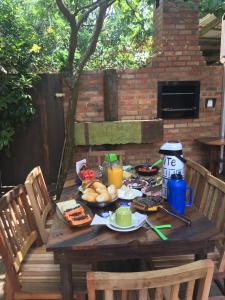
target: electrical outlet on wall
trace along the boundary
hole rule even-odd
[[[214,108],[215,107],[216,99],[214,98],[206,98],[205,103],[205,108]]]

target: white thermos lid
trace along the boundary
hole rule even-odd
[[[176,151],[180,151],[181,150],[182,152],[182,144],[178,141],[172,140],[174,141],[169,141],[163,144],[160,148],[160,150]]]

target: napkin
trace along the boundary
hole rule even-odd
[[[72,209],[80,205],[76,202],[76,200],[75,199],[71,199],[69,200],[68,200],[56,203],[57,206],[61,213],[63,214],[65,210]]]
[[[109,219],[107,218],[102,217],[96,214],[95,215],[90,225],[105,225],[109,224]]]
[[[109,218],[105,218],[100,216],[96,214],[95,215],[91,223],[91,225],[106,225],[110,223]],[[146,220],[147,216],[147,215],[142,214],[138,212],[136,212],[132,215],[135,217],[136,222],[134,226],[136,227],[143,223]],[[112,212],[109,213],[112,214]]]

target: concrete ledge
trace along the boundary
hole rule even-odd
[[[76,145],[93,145],[116,144],[124,144],[135,143],[137,144],[158,142],[162,141],[163,137],[163,123],[162,119],[155,119],[151,120],[139,120],[117,121],[95,122],[83,122],[81,123],[75,122],[75,129],[74,136]]]

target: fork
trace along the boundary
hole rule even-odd
[[[152,228],[150,226],[146,221],[142,224],[142,229],[143,227],[145,231],[147,231]]]

